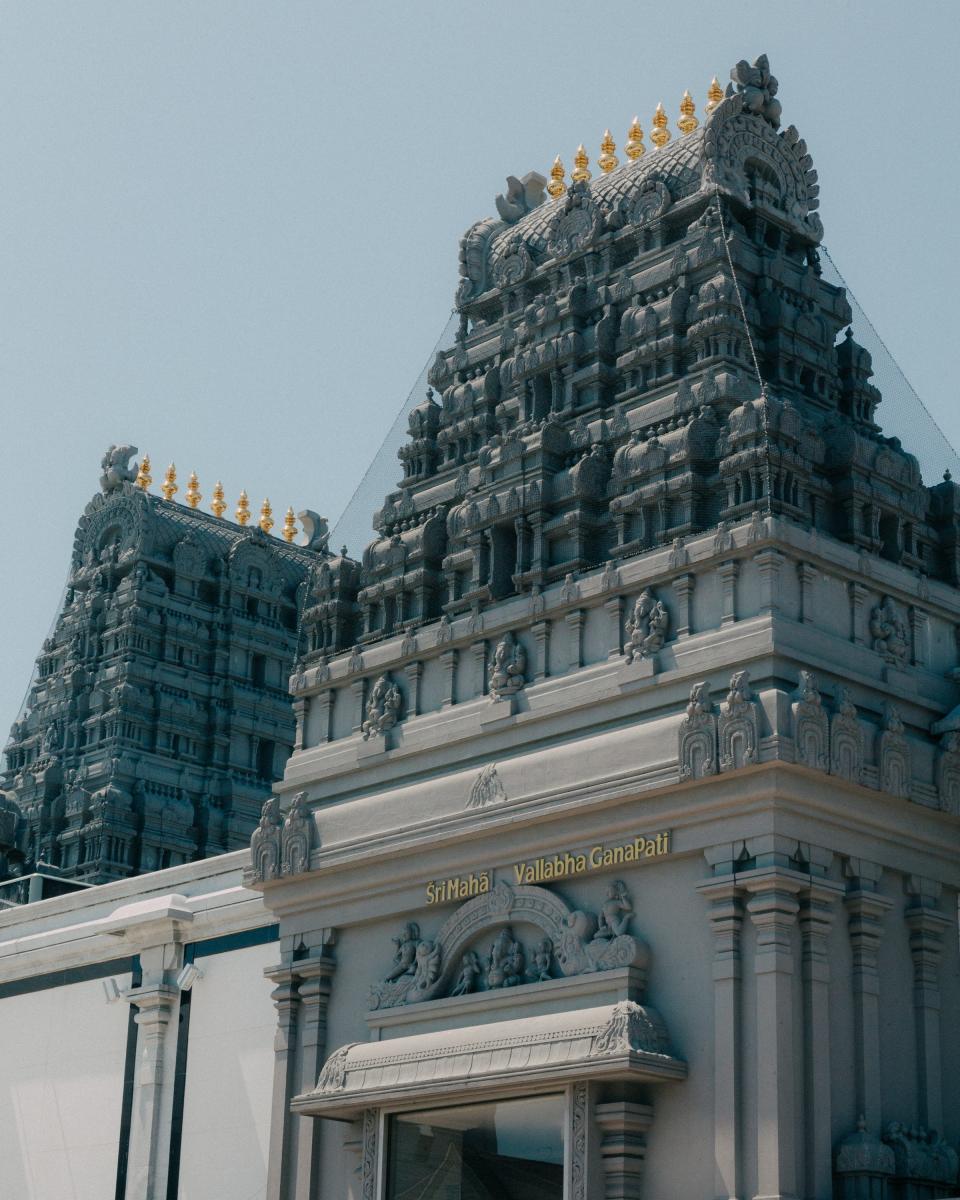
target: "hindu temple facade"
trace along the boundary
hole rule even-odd
[[[817,176],[805,140],[782,120],[777,84],[765,58],[735,65],[727,92],[713,83],[701,118],[685,94],[675,132],[659,106],[647,134],[633,121],[622,154],[607,134],[593,174],[582,146],[572,165],[514,178],[459,245],[458,338],[432,365],[430,393],[411,411],[399,482],[374,517],[376,536],[360,557],[303,551],[299,658],[289,680],[294,745],[245,849],[0,914],[0,1017],[69,985],[113,1055],[113,1140],[96,1168],[120,1197],[295,1200],[670,1200],[936,1200],[957,1196],[960,1135],[960,732],[957,484],[926,485],[910,452],[882,431],[869,354],[856,342],[846,295],[820,274]],[[0,1106],[0,1149],[11,1163],[40,1161],[40,1149],[20,1148]],[[94,981],[129,1012],[122,1072],[117,1008],[104,1011]]]

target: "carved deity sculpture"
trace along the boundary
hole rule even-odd
[[[490,680],[490,691],[494,700],[514,695],[525,686],[526,654],[521,644],[514,639],[512,633],[507,632],[497,646],[492,664]]]
[[[462,956],[460,972],[456,982],[451,991],[451,995],[458,996],[469,994],[477,990],[477,982],[480,976],[482,968],[478,955],[473,951],[468,951]]]
[[[416,922],[410,922],[404,926],[400,935],[392,939],[395,947],[394,960],[395,966],[386,977],[386,982],[392,982],[406,975],[414,975],[416,971],[416,964],[417,948],[420,941],[420,929]]]
[[[892,598],[886,596],[881,604],[872,610],[869,628],[874,650],[880,653],[887,661],[897,665],[903,665],[907,662],[909,650],[907,629]]]
[[[635,657],[646,658],[650,657],[664,645],[669,627],[669,614],[661,601],[657,600],[651,590],[647,587],[638,598],[631,615],[626,622],[628,640],[624,647],[627,664],[632,663]]]
[[[397,723],[402,700],[398,687],[390,681],[387,675],[382,675],[375,682],[366,706],[366,717],[362,725],[362,734],[365,741],[373,735],[382,735]]]
[[[551,970],[553,958],[553,942],[548,938],[544,938],[535,948],[533,955],[533,967],[531,973],[538,982],[545,982],[551,978]]]
[[[598,927],[593,940],[607,940],[626,933],[633,913],[633,905],[624,881],[618,880],[613,882],[607,887],[606,897],[601,907],[598,917]]]
[[[504,927],[499,932],[491,948],[487,981],[489,988],[509,987],[521,983],[524,971],[524,953],[521,944],[514,940],[510,927]]]

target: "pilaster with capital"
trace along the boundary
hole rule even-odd
[[[739,572],[739,563],[735,560],[730,560],[720,564],[716,570],[721,584],[722,606],[721,626],[725,627],[735,622],[737,609],[736,600],[736,583]]]
[[[317,958],[300,960],[295,965],[300,1005],[300,1020],[299,1087],[310,1087],[315,1084],[326,1056],[327,1026],[327,1014],[335,963],[332,958],[325,954]],[[297,1158],[295,1200],[311,1200],[320,1195],[320,1145],[321,1123],[313,1119],[300,1122],[296,1153]]]
[[[952,922],[938,907],[941,885],[934,881],[911,876],[906,880],[906,890],[910,898],[905,913],[905,920],[910,932],[910,948],[914,971],[913,995],[915,1024],[919,1123],[927,1129],[942,1130],[942,1060],[940,1030],[940,1012],[941,1004],[939,970],[945,934]]]
[[[595,1104],[594,1121],[600,1133],[600,1154],[604,1177],[604,1200],[639,1200],[642,1196],[643,1173],[646,1153],[646,1136],[653,1120],[653,1109],[650,1105],[621,1101]]]
[[[603,602],[608,619],[608,659],[619,659],[622,654],[622,634],[624,601],[622,596],[612,596]]]
[[[275,985],[271,995],[276,1010],[277,1018],[274,1040],[274,1065],[266,1195],[267,1200],[284,1200],[289,1194],[289,1182],[291,1175],[290,1150],[290,1123],[287,1110],[294,1091],[294,1076],[298,997],[296,982],[292,970],[284,965],[267,969],[264,973]]]
[[[676,577],[670,582],[676,599],[676,613],[675,630],[677,638],[683,638],[689,636],[692,630],[692,600],[695,578],[692,574],[688,573]]]

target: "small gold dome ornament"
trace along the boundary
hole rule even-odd
[[[136,486],[145,492],[150,487],[153,481],[150,471],[150,460],[149,455],[145,454],[139,466],[135,482]]]
[[[671,134],[668,128],[668,119],[663,107],[662,101],[657,106],[652,122],[653,128],[651,135],[651,139],[658,149],[664,147],[671,139]]]
[[[574,182],[586,182],[590,180],[592,175],[588,168],[589,158],[582,143],[578,148],[574,160],[574,169],[571,173],[571,177]]]
[[[705,112],[709,115],[719,104],[723,98],[723,89],[715,75],[710,85],[707,94],[707,102],[705,106]]]
[[[161,486],[161,491],[165,499],[170,501],[178,490],[176,483],[176,473],[175,464],[171,463],[168,467],[165,476],[163,484]]]
[[[240,495],[235,513],[237,523],[241,526],[246,526],[250,519],[250,508],[247,494],[244,489]]]
[[[566,185],[564,181],[565,170],[559,154],[555,159],[550,171],[551,179],[547,187],[548,194],[555,199],[564,194],[566,190]]]
[[[288,544],[292,542],[297,532],[297,528],[293,508],[288,506],[285,516],[282,529],[282,534],[283,538]]]
[[[224,497],[224,490],[221,481],[218,480],[214,486],[211,504],[211,509],[217,518],[221,518],[227,507]]]
[[[619,165],[619,161],[615,155],[616,146],[609,129],[606,129],[601,144],[601,153],[598,159],[598,164],[604,173],[610,173]]]
[[[695,104],[688,90],[685,90],[680,104],[680,111],[681,115],[678,121],[678,127],[684,135],[690,134],[698,127],[699,123],[695,115]]]
[[[272,517],[272,510],[269,499],[264,499],[260,512],[259,528],[268,535],[275,524]]]
[[[642,157],[646,148],[643,142],[643,132],[638,117],[635,116],[628,132],[628,136],[625,148],[626,155],[631,161],[635,161]]]
[[[202,499],[199,487],[197,474],[195,471],[191,473],[185,493],[185,498],[190,508],[195,510],[199,505]]]

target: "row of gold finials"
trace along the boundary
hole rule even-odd
[[[668,127],[668,118],[661,102],[657,106],[652,122],[651,140],[657,149],[664,147],[671,139],[672,135]],[[685,90],[680,105],[680,116],[677,122],[678,129],[685,135],[692,133],[700,124],[695,115],[695,104],[689,92]],[[646,149],[643,139],[643,133],[638,117],[633,118],[624,148],[628,158],[633,161],[642,157]],[[610,173],[620,164],[615,154],[616,145],[609,129],[604,132],[598,164],[602,172]],[[559,155],[554,159],[547,191],[555,199],[566,192],[567,186],[564,181],[565,168]],[[588,155],[582,143],[576,151],[571,178],[573,182],[587,182],[591,177]],[[706,113],[713,112],[725,95],[718,79],[714,77],[707,92]]]
[[[197,509],[202,500],[197,473],[192,471],[185,492],[186,503],[192,509]],[[166,500],[171,501],[178,490],[175,464],[171,463],[167,469],[160,490]],[[144,456],[139,466],[135,485],[145,491],[153,484],[149,455]],[[221,481],[216,481],[210,507],[216,517],[221,519],[228,506],[224,499],[224,491]],[[236,522],[241,526],[246,526],[251,518],[250,502],[244,489],[240,494],[235,514]],[[296,535],[297,529],[293,508],[288,507],[280,534],[287,543],[291,543]],[[269,499],[265,499],[260,509],[259,528],[268,535],[275,525]]]

